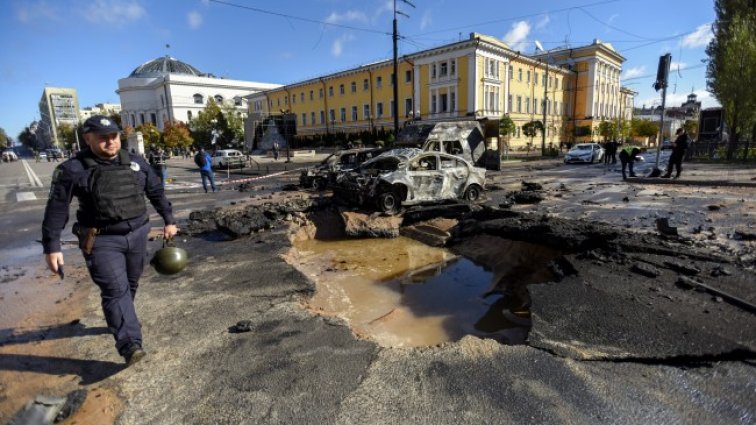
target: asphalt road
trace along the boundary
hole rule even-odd
[[[89,331],[103,326],[97,293],[90,285],[76,331],[49,331],[44,338],[57,340],[59,354],[49,361],[0,355],[0,372],[22,364],[31,374],[74,375],[71,385],[58,384],[57,392],[78,383],[88,388],[103,386],[115,389],[124,403],[119,424],[294,423],[333,424],[502,424],[515,423],[646,424],[653,423],[690,424],[753,423],[756,419],[754,359],[721,359],[700,365],[679,366],[652,356],[645,361],[607,357],[582,360],[559,351],[558,346],[580,347],[582,331],[591,348],[600,350],[608,337],[594,317],[586,328],[569,327],[571,316],[587,322],[592,302],[603,303],[600,313],[612,310],[611,298],[588,298],[593,289],[571,280],[558,291],[543,293],[570,307],[540,314],[558,332],[571,332],[538,347],[505,345],[472,337],[435,347],[409,349],[385,348],[356,337],[342,320],[318,316],[302,308],[301,300],[314,290],[312,282],[281,259],[290,249],[286,230],[282,227],[231,242],[209,238],[186,238],[180,242],[191,252],[191,264],[180,276],[164,277],[147,268],[137,300],[149,357],[134,367],[123,371],[109,336]],[[564,165],[555,161],[506,164],[503,172],[489,174],[490,184],[512,189],[524,179],[556,186],[563,183],[571,188],[571,197],[550,199],[538,211],[605,220],[619,225],[639,215],[644,201],[660,211],[674,207],[677,201],[636,190],[631,206],[617,199],[632,190],[621,185],[619,172],[603,165]],[[0,165],[0,184],[5,193],[0,207],[3,242],[0,257],[32,268],[38,279],[46,279],[39,266],[39,225],[54,164],[29,163],[43,185],[36,188],[20,162]],[[312,159],[285,165],[260,159],[261,167],[228,176],[232,179],[259,178],[267,172],[286,171],[273,177],[254,180],[254,192],[227,190],[214,194],[203,193],[195,168],[189,160],[173,159],[169,163],[169,194],[179,217],[186,218],[191,210],[216,208],[244,201],[264,202],[285,184],[297,181],[297,172],[288,172]],[[716,191],[701,202],[714,202],[714,196],[733,210],[732,226],[753,219],[753,196],[740,205],[738,192]],[[236,334],[227,330],[239,320],[251,320],[252,332]],[[587,271],[584,278],[611,286],[612,276]],[[75,251],[66,254],[73,269],[84,269]],[[505,190],[490,191],[489,202],[496,203]],[[32,192],[36,199],[18,200],[19,192]],[[606,321],[622,322],[633,319],[607,316]],[[676,335],[670,334],[667,344],[674,349]],[[611,206],[632,211],[625,217]],[[2,331],[14,328],[14,323],[2,323]],[[158,249],[159,242],[153,241],[149,249]],[[618,290],[617,297],[631,295]],[[86,276],[80,286],[87,288]]]

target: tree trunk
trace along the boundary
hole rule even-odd
[[[726,156],[726,160],[732,160],[736,149],[739,137],[738,120],[738,112],[734,112],[733,117],[732,126],[730,129],[730,138],[727,149]],[[734,110],[737,111],[737,106]]]

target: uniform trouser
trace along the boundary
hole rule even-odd
[[[147,261],[147,238],[150,227],[148,223],[126,235],[97,235],[91,255],[84,255],[91,278],[100,289],[101,293],[101,303],[108,328],[115,338],[116,349],[121,353],[132,343],[142,344],[141,325],[137,316],[134,305],[134,299],[138,286],[138,282]]]
[[[634,166],[634,162],[630,155],[625,153],[626,152],[622,152],[618,155],[621,163],[623,180],[627,178],[626,173],[626,169],[629,165],[629,173],[631,177],[635,176],[633,168]]]
[[[667,166],[666,175],[669,176],[672,174],[673,167],[677,168],[676,169],[676,176],[679,177],[682,170],[682,165],[683,155],[674,153],[670,155],[668,164]]]
[[[215,185],[213,171],[211,170],[200,170],[200,173],[202,180],[203,187],[205,192],[209,191],[208,190],[207,184],[207,180],[209,180],[213,192],[217,191]]]

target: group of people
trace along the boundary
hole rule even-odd
[[[668,160],[665,174],[659,176],[662,178],[668,178],[672,177],[673,169],[676,173],[674,178],[679,178],[682,171],[682,162],[689,145],[689,138],[684,128],[678,128],[676,132],[676,137],[672,144],[672,152]],[[621,163],[623,180],[627,178],[626,170],[629,171],[629,177],[636,177],[633,165],[641,151],[637,146],[629,145],[621,147],[618,155]],[[616,163],[615,155],[617,151],[618,144],[613,141],[605,144],[605,163]]]

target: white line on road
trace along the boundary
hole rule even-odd
[[[43,187],[43,185],[41,181],[26,160],[22,160],[22,164],[26,172],[29,179],[31,185],[35,187]]]

